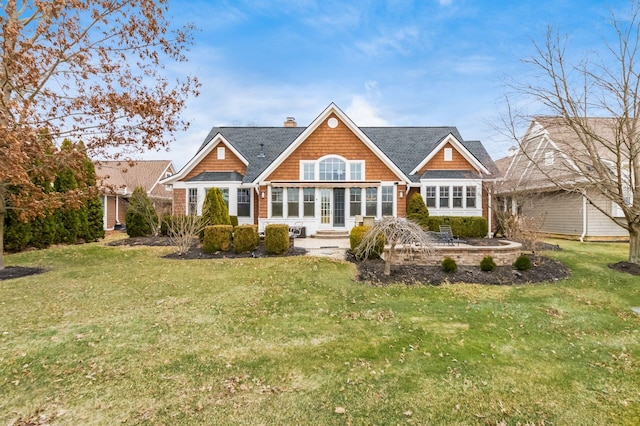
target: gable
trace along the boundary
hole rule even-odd
[[[432,155],[432,157],[423,167],[418,170],[418,174],[421,175],[428,170],[465,170],[476,171],[476,168],[449,142],[448,142]],[[451,158],[449,161],[445,159],[445,150],[451,149]]]
[[[226,144],[220,140],[214,143],[208,153],[196,164],[191,169],[181,180],[188,180],[204,172],[236,172],[244,175],[246,171],[246,166],[240,157],[233,152]],[[218,148],[224,148],[224,159],[218,159]]]
[[[266,180],[298,180],[300,175],[300,161],[307,160],[317,160],[322,157],[330,155],[340,156],[347,160],[365,160],[365,180],[379,180],[394,181],[399,179],[398,175],[373,152],[371,148],[362,141],[337,114],[331,113],[299,145],[272,173],[267,176]],[[329,126],[329,120],[337,120],[337,126],[333,127]]]

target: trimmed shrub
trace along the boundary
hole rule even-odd
[[[429,230],[439,231],[439,225],[450,225],[452,229],[453,234],[462,238],[482,238],[487,236],[488,232],[488,225],[487,221],[484,217],[474,216],[465,217],[463,216],[429,216],[428,221]]]
[[[238,217],[236,216],[229,216],[230,218],[230,222],[231,224],[234,228],[238,226]]]
[[[350,244],[351,250],[354,256],[358,259],[362,258],[363,254],[359,252],[358,247],[362,241],[364,235],[372,228],[369,226],[357,226],[352,228],[350,232]],[[384,250],[385,242],[384,235],[380,234],[378,237],[378,243],[374,252],[370,253],[368,257],[370,259],[376,259],[380,257]]]
[[[492,257],[490,256],[486,256],[481,260],[480,265],[480,269],[485,272],[490,272],[495,270],[497,266]]]
[[[277,254],[275,255],[286,253],[289,249],[289,227],[285,224],[268,224],[265,229],[265,246],[268,254]]]
[[[422,227],[425,231],[429,230],[429,211],[420,193],[415,193],[409,201],[407,208],[407,219],[412,221],[416,223]]]
[[[99,195],[91,198],[87,201],[88,219],[88,233],[85,239],[87,241],[96,241],[99,239],[104,238],[105,235],[103,219],[103,207]]]
[[[531,269],[532,265],[531,266],[531,261],[529,257],[524,255],[522,255],[518,257],[514,263],[514,267],[519,271],[525,271]]]
[[[204,252],[213,253],[220,251],[228,251],[231,249],[233,229],[232,225],[214,225],[205,227],[204,231],[203,248]]]
[[[141,187],[136,187],[134,190],[130,199],[125,218],[127,234],[131,237],[139,237],[151,235],[153,231],[150,221],[157,221],[157,217],[155,213],[155,209],[145,190]]]
[[[457,264],[456,264],[455,260],[449,257],[445,257],[441,265],[444,272],[449,273],[455,272],[458,268]]]
[[[234,228],[234,233],[233,237],[234,249],[236,253],[240,253],[249,252],[255,250],[258,246],[260,239],[257,225],[241,225]]]

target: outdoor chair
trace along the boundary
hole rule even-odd
[[[450,225],[440,225],[439,227],[442,238],[446,241],[448,245],[454,245],[454,243],[458,244],[462,243],[466,243],[466,241],[462,240],[459,239],[458,236],[453,235],[453,233]]]

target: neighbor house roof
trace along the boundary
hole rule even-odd
[[[95,162],[96,174],[102,181],[102,189],[106,192],[112,192],[126,197],[130,195],[136,187],[141,186],[147,193],[150,197],[172,199],[172,192],[166,189],[164,185],[159,184],[160,180],[165,178],[169,174],[175,173],[174,166],[170,160],[152,160],[148,161],[136,161],[132,162],[120,161],[99,161]]]

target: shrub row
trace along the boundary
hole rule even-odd
[[[258,247],[260,239],[257,225],[241,225],[234,227],[231,225],[214,225],[205,227],[203,241],[203,250],[210,253],[221,251],[230,251],[232,247],[236,253],[241,253],[253,251]],[[289,227],[285,224],[269,224],[265,229],[265,247],[268,254],[285,254],[289,249]]]
[[[487,221],[484,217],[472,216],[467,217],[461,216],[428,216],[428,225],[430,230],[435,231],[439,231],[440,225],[450,225],[452,229],[453,234],[462,238],[481,238],[487,236],[488,232],[488,225]]]

